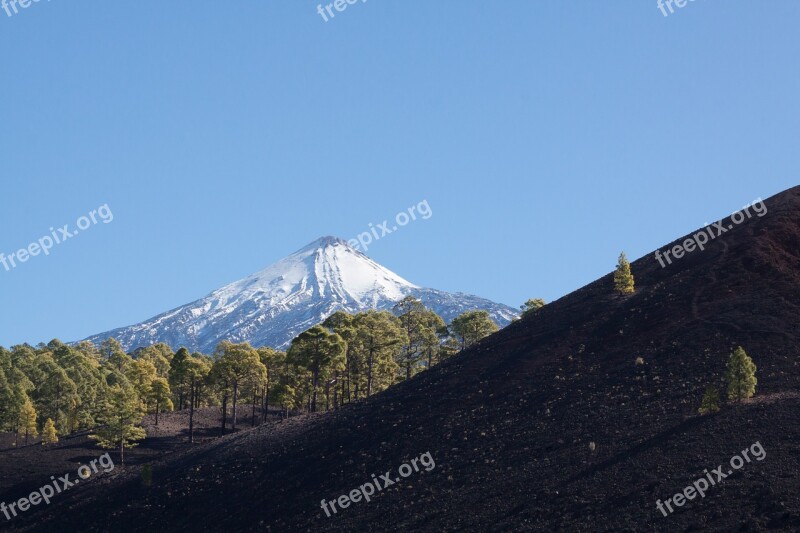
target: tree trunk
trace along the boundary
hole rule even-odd
[[[223,397],[222,410],[222,434],[224,437],[226,427],[227,413],[227,395],[226,393]]]
[[[263,406],[264,404],[263,418],[263,422],[266,423],[268,418],[269,400],[269,379],[267,379],[265,390],[264,399]]]
[[[238,390],[238,382],[234,382],[233,389],[233,406],[232,431],[236,432],[237,416],[237,412]]]
[[[264,422],[266,422],[268,418],[269,402],[269,396],[270,376],[268,371],[265,391],[264,414]]]
[[[120,464],[123,465],[124,465],[124,439],[120,439]]]
[[[257,389],[254,388],[253,394],[252,409],[252,420],[251,427],[254,427],[256,422],[256,409],[257,393]]]
[[[373,354],[371,351],[368,358],[368,367],[367,384],[367,388],[366,395],[368,399],[371,396],[372,386],[372,381],[373,359]]]
[[[192,382],[191,389],[191,399],[189,419],[189,444],[194,443],[193,432],[193,419],[194,415],[195,395],[195,387],[194,382]]]
[[[310,408],[311,412],[316,412],[317,398],[318,379],[319,371],[316,367],[313,372],[312,385],[311,406]]]
[[[58,427],[58,412],[59,414],[60,401],[59,403],[61,392],[60,381],[59,381],[57,386],[57,390],[55,406],[54,421]]]
[[[160,404],[159,400],[156,400],[155,420],[155,425],[158,426],[158,421]]]

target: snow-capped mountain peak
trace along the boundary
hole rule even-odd
[[[516,311],[509,307],[468,295],[446,293],[417,286],[380,265],[339,238],[327,236],[318,239],[265,269],[214,291],[205,297],[136,325],[107,332],[87,339],[97,343],[113,335],[128,350],[162,341],[176,349],[181,346],[210,353],[218,342],[226,339],[235,342],[248,341],[255,345],[284,346],[297,334],[322,321],[338,309],[353,313],[371,309],[389,309],[406,295],[414,295],[449,321],[465,310],[486,309],[500,325],[505,325],[516,315]]]

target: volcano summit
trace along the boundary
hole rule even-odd
[[[493,320],[502,328],[518,315],[514,308],[468,294],[446,292],[417,286],[380,265],[339,238],[327,236],[319,239],[263,270],[219,289],[198,300],[154,317],[141,323],[92,336],[88,340],[98,343],[109,337],[115,337],[127,351],[161,341],[175,348],[185,345],[188,349],[211,353],[220,341],[245,342],[258,346],[284,347],[298,334],[340,310],[351,313],[374,309],[390,309],[405,296],[414,296],[448,322],[465,311],[481,309],[489,312]]]

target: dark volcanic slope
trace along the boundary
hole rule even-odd
[[[768,214],[737,226],[713,242],[662,270],[651,254],[633,263],[638,292],[624,299],[611,293],[611,274],[545,307],[538,316],[515,323],[466,353],[368,401],[331,414],[293,420],[224,439],[155,467],[155,486],[146,489],[134,478],[100,494],[83,493],[56,503],[24,525],[44,529],[164,530],[167,524],[206,530],[531,530],[675,530],[800,529],[800,398],[797,336],[800,331],[800,187],[767,200]],[[706,384],[719,382],[732,346],[743,345],[759,367],[758,399],[703,418],[695,414]],[[666,518],[654,506],[757,440],[768,453],[763,461],[753,462],[708,492],[706,499],[691,501]],[[416,473],[368,502],[361,501],[328,519],[320,508],[320,499],[331,500],[429,450],[437,463],[433,471]]]

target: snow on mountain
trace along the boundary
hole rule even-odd
[[[468,294],[446,292],[416,286],[351,247],[343,240],[333,237],[323,237],[259,272],[214,291],[204,298],[164,313],[139,324],[117,329],[93,336],[87,339],[98,344],[108,337],[115,337],[127,351],[162,341],[175,349],[183,345],[192,351],[211,353],[221,340],[285,348],[296,335],[322,321],[337,310],[355,313],[370,309],[389,310],[406,295],[413,295],[449,322],[464,311],[479,309],[487,310],[498,325],[505,326],[517,315],[516,309]]]

